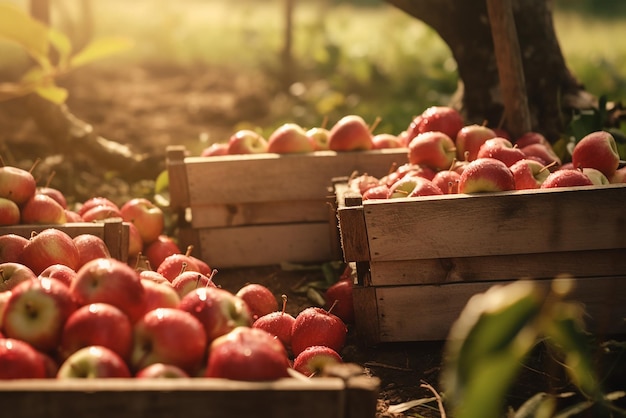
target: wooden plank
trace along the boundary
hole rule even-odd
[[[462,257],[626,248],[626,213],[623,208],[626,201],[626,184],[615,184],[599,187],[575,187],[552,189],[541,189],[469,195],[463,194],[398,199],[392,202],[387,200],[364,201],[363,206],[371,257],[372,261]]]
[[[321,151],[304,154],[278,154],[266,153],[262,154],[208,157],[185,157],[185,165],[187,172],[187,188],[189,192],[189,206],[196,206],[219,203],[230,204],[249,202],[265,202],[291,200],[313,200],[325,198],[329,180],[334,177],[348,175],[354,171],[367,172],[376,176],[386,175],[393,164],[401,164],[407,162],[407,149],[380,150],[347,152]]]
[[[264,202],[221,204],[216,204],[191,207],[191,225],[195,228],[209,228],[282,223],[313,222],[328,220],[328,204],[327,199],[316,199],[318,200]]]
[[[344,259],[346,261],[365,261],[370,260],[370,243],[368,240],[368,231],[364,215],[364,211],[362,206],[357,206],[353,207],[338,207],[339,228]]]
[[[198,230],[201,258],[217,269],[249,266],[277,265],[283,262],[308,263],[329,261],[333,260],[330,229],[328,222],[269,225],[248,226],[225,228],[207,228]]]
[[[375,298],[378,310],[379,341],[384,342],[443,340],[447,338],[450,327],[460,314],[471,296],[485,291],[493,285],[510,283],[510,281],[488,281],[486,282],[474,282],[452,283],[440,285],[430,285],[375,287]],[[575,287],[568,299],[582,303],[585,307],[588,314],[588,330],[598,335],[613,334],[622,334],[626,332],[626,293],[622,291],[626,277],[595,277],[575,279]],[[545,287],[550,286],[551,280],[537,280],[536,282]],[[368,324],[366,331],[374,327]]]
[[[166,150],[166,165],[168,173],[169,190],[170,198],[170,207],[175,213],[184,211],[184,209],[190,206],[189,195],[189,189],[186,169],[185,164],[186,150],[184,146],[168,146]]]
[[[381,322],[377,304],[377,288],[355,285],[353,288],[353,300],[355,315],[355,326],[357,339],[363,343],[369,345],[374,345],[381,341],[381,334],[379,326]]]
[[[626,275],[626,249],[612,249],[608,250],[598,250],[493,256],[461,257],[429,259],[370,262],[371,286],[385,286],[435,284],[464,281],[511,280],[522,278],[549,279],[561,274],[569,274],[575,277]]]
[[[61,418],[72,416],[91,418],[138,418],[142,417],[161,418],[180,416],[191,418],[220,418],[224,417],[241,418],[261,415],[282,418],[292,417],[311,418],[323,417],[352,418],[347,412],[364,404],[370,406],[372,397],[376,398],[379,384],[377,379],[364,380],[360,375],[345,380],[337,377],[320,378],[304,380],[294,379],[282,379],[270,382],[246,382],[204,378],[182,379],[153,379],[140,381],[136,379],[79,379],[62,381],[33,379],[0,382],[0,402],[4,405],[2,409],[14,418]],[[375,408],[362,415],[367,418],[375,416]]]

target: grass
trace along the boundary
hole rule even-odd
[[[377,116],[385,115],[380,130],[399,131],[415,112],[430,105],[445,103],[456,88],[456,66],[448,48],[435,32],[421,22],[382,2],[377,7],[329,6],[330,1],[300,1],[296,1],[292,57],[305,82],[292,91],[300,101],[300,106],[293,106],[278,118],[308,124],[323,114],[359,113],[372,120]],[[163,0],[109,0],[93,2],[96,36],[125,36],[135,40],[135,47],[131,53],[108,59],[97,65],[121,65],[143,63],[178,66],[223,65],[242,71],[262,71],[279,75],[285,34],[283,0],[243,0],[226,2],[222,0],[186,0],[182,3]],[[626,96],[626,17],[608,19],[556,10],[555,26],[566,59],[571,69],[593,94],[606,95],[617,102]],[[68,22],[76,21],[75,2],[64,1],[65,13],[55,12],[53,23],[68,30]],[[0,66],[11,66],[11,59],[4,59]],[[25,0],[12,1],[25,6]],[[13,62],[21,61],[18,55]]]

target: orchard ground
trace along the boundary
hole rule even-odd
[[[56,172],[51,185],[63,191],[71,202],[81,202],[95,195],[105,196],[120,204],[138,195],[152,198],[155,179],[165,168],[165,150],[168,145],[185,145],[191,153],[197,154],[212,142],[225,141],[244,120],[252,126],[270,126],[276,106],[285,106],[283,99],[275,94],[262,77],[219,68],[135,67],[130,68],[98,67],[80,69],[60,82],[70,90],[68,106],[75,115],[92,125],[97,133],[110,140],[126,144],[136,152],[151,155],[156,163],[131,179],[100,166],[97,156],[80,156],[69,153],[58,155],[58,146],[40,133],[23,108],[15,106],[10,102],[0,103],[0,153],[6,164],[29,168],[36,159],[42,159],[37,168],[39,182],[43,183],[51,171]],[[363,345],[351,326],[347,345],[342,353],[344,360],[361,364],[368,373],[381,379],[378,413],[379,418],[412,416],[439,417],[437,402],[431,401],[403,413],[391,414],[386,406],[418,399],[431,398],[433,394],[422,384],[428,384],[441,391],[438,379],[442,366],[443,341],[383,344],[376,346]],[[282,293],[288,296],[287,310],[294,315],[313,303],[306,296],[296,291],[296,286],[322,279],[321,269],[303,270],[285,270],[277,266],[224,270],[218,271],[215,281],[225,288],[234,292],[247,283],[255,282],[269,286],[279,298]],[[541,390],[560,393],[572,389],[552,354],[540,346],[527,362],[507,401],[508,405],[517,406]],[[616,367],[623,372],[626,368],[623,359]],[[424,320],[416,316],[413,321]]]

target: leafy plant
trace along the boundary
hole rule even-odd
[[[93,40],[80,51],[74,51],[70,40],[66,35],[36,20],[15,5],[3,3],[0,6],[0,39],[5,39],[18,45],[32,58],[34,65],[15,83],[0,83],[0,100],[6,100],[34,93],[52,102],[59,104],[66,102],[68,91],[56,84],[56,79],[71,70],[78,67],[130,48],[132,44],[127,38],[109,38]],[[56,59],[51,58],[54,52]]]
[[[554,280],[548,293],[533,281],[520,280],[507,285],[497,285],[471,298],[452,328],[447,342],[442,377],[445,401],[452,409],[456,418],[474,417],[495,418],[502,416],[506,394],[532,349],[540,339],[561,354],[563,365],[572,382],[584,400],[564,411],[556,412],[557,398],[572,395],[568,394],[555,395],[541,392],[529,399],[511,416],[515,418],[530,417],[569,417],[594,407],[594,416],[609,416],[626,413],[612,402],[626,396],[623,391],[605,394],[599,377],[594,369],[591,340],[583,325],[583,310],[578,303],[563,300],[571,286],[570,278],[562,277]]]

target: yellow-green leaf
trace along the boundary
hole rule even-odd
[[[59,54],[59,60],[58,67],[63,70],[67,68],[69,63],[72,50],[72,45],[70,39],[64,34],[54,29],[50,28],[48,34],[50,43],[52,44]]]
[[[49,84],[36,87],[34,91],[40,96],[54,103],[59,104],[64,103],[68,95],[68,91],[65,89],[57,86],[53,84]]]
[[[15,42],[21,46],[43,67],[51,67],[48,55],[49,51],[49,31],[48,27],[29,16],[26,12],[14,5],[5,3],[0,3],[0,38],[4,38],[9,41]]]
[[[117,53],[125,51],[131,48],[133,45],[132,41],[127,38],[105,38],[92,41],[83,49],[73,56],[70,62],[70,67],[75,67],[83,65]]]

